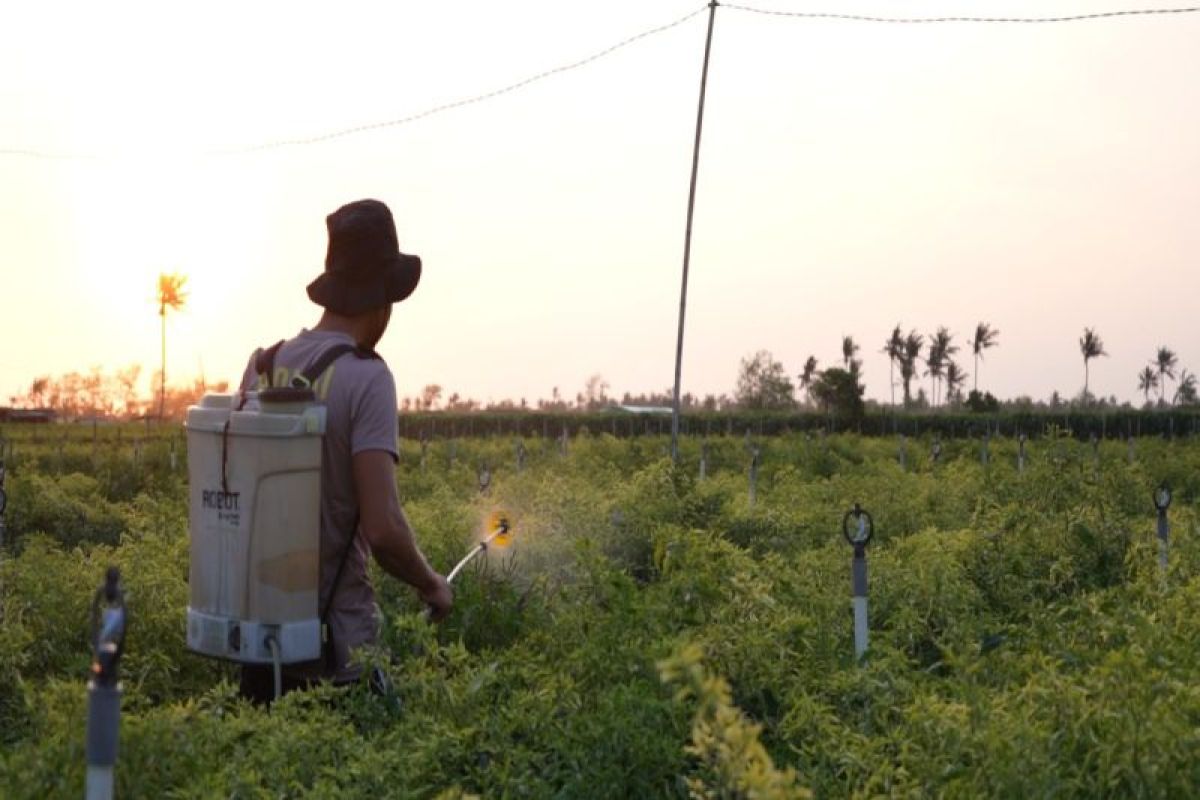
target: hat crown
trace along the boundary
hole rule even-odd
[[[383,263],[394,261],[399,253],[398,239],[392,214],[385,204],[377,200],[368,199],[353,202],[343,206],[328,216],[326,220],[329,240],[325,265],[327,270],[332,272],[361,274],[370,271]]]
[[[346,204],[325,218],[329,239],[324,272],[307,286],[308,296],[319,305],[340,314],[354,315],[402,301],[416,288],[421,276],[421,259],[417,255],[401,253],[392,214],[382,201],[367,199]]]

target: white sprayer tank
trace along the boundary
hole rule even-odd
[[[310,403],[264,404],[269,411],[263,411],[253,393],[244,410],[234,410],[234,395],[210,393],[188,411],[186,424],[188,447],[190,561],[187,645],[192,651],[245,663],[271,663],[271,639],[277,643],[282,664],[318,659],[322,647],[318,614],[321,446],[325,427],[325,407]]]

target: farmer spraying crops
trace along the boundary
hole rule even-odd
[[[376,200],[362,200],[345,205],[327,217],[328,247],[324,272],[306,287],[310,299],[325,309],[316,327],[253,354],[241,380],[241,392],[299,389],[310,390],[327,411],[320,480],[319,605],[323,630],[322,658],[286,666],[281,680],[283,692],[328,679],[339,685],[359,679],[361,668],[351,664],[351,650],[376,640],[380,617],[366,567],[369,553],[387,573],[414,587],[429,610],[430,619],[438,622],[448,614],[454,600],[448,580],[431,568],[421,552],[398,498],[394,470],[398,458],[397,399],[392,373],[374,349],[388,327],[393,305],[410,296],[421,278],[421,258],[400,252],[392,215],[386,205]],[[243,664],[240,693],[255,702],[268,702],[277,689],[270,665]]]

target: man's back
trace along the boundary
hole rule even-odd
[[[353,455],[370,450],[386,451],[397,459],[397,410],[395,386],[390,371],[382,360],[348,353],[335,360],[312,386],[318,401],[326,405],[327,431],[323,441],[321,487],[320,604],[324,612],[346,545],[356,533],[359,509],[352,468]],[[336,675],[330,675],[322,662],[288,667],[289,676],[308,678],[332,677],[338,682],[357,678],[357,671],[348,667],[348,650],[375,639],[378,627],[374,592],[367,578],[366,565],[369,548],[360,535],[350,551],[333,596],[329,620],[337,667]],[[275,354],[270,386],[289,386],[293,378],[312,366],[326,352],[335,346],[356,344],[350,335],[333,331],[303,330],[295,338],[285,341]],[[256,370],[256,359],[252,356],[243,376],[242,391],[263,389],[266,383]]]

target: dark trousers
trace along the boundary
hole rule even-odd
[[[262,665],[242,664],[241,669],[239,695],[256,705],[269,705],[275,698],[274,674],[272,665]],[[286,672],[282,674],[281,696],[296,690],[305,690],[315,685],[316,681],[291,677]]]
[[[241,669],[239,691],[239,695],[256,705],[270,705],[275,698],[274,675],[272,665],[264,665],[242,664]],[[374,667],[366,675],[372,692],[379,696],[392,696],[393,690],[390,681],[385,673]],[[285,672],[282,675],[281,696],[295,690],[306,690],[316,685],[321,681],[291,677]],[[333,682],[334,686],[347,686],[355,681]]]

